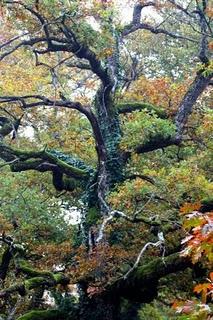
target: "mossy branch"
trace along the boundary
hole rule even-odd
[[[18,292],[22,296],[26,295],[27,291],[33,289],[37,288],[42,286],[53,287],[59,284],[67,285],[69,283],[70,279],[62,273],[56,273],[44,271],[37,270],[29,266],[29,265],[25,259],[26,253],[24,248],[22,245],[14,243],[10,237],[5,236],[0,239],[9,245],[9,249],[13,258],[15,264],[16,270],[22,273],[29,278],[24,280],[20,283],[16,283],[8,288],[0,291],[0,297],[5,298],[9,295],[14,294],[12,293]]]
[[[63,315],[63,313],[57,310],[51,309],[53,310],[33,310],[19,317],[17,320],[62,320],[66,318]]]
[[[69,278],[67,277],[62,273],[55,273],[48,271],[41,271],[30,267],[26,260],[25,260],[21,258],[16,258],[15,260],[15,264],[18,271],[22,271],[21,272],[29,277],[34,277],[33,279],[37,279],[36,281],[39,279],[47,278],[50,280],[51,280],[56,283],[65,284],[69,283]],[[33,280],[31,279],[29,279],[29,281]],[[29,286],[30,284],[31,282],[29,282]]]
[[[0,297],[2,298],[6,298],[10,295],[16,292],[20,294],[21,296],[25,296],[28,291],[37,288],[42,287],[44,286],[49,288],[54,287],[58,284],[62,284],[64,285],[69,283],[69,278],[64,275],[65,274],[60,273],[58,274],[52,274],[51,277],[47,276],[34,277],[26,280],[20,283],[16,283],[8,288],[5,289],[0,291]]]
[[[89,173],[85,170],[76,167],[54,156],[49,152],[45,149],[40,151],[28,151],[16,149],[2,143],[0,145],[0,157],[6,161],[10,161],[17,158],[21,160],[12,164],[11,167],[13,171],[19,171],[28,170],[32,169],[40,171],[54,170],[56,168],[60,170],[67,175],[72,177],[76,179],[86,179],[89,177]]]
[[[171,273],[175,273],[179,271],[184,270],[192,265],[189,259],[180,256],[179,252],[170,255],[164,258],[156,258],[152,261],[146,264],[139,267],[132,272],[127,279],[122,279],[117,282],[109,288],[109,292],[108,293],[134,300],[142,302],[151,302],[157,293],[157,288],[158,280],[163,277]]]
[[[121,102],[116,105],[116,109],[117,108],[119,114],[123,114],[130,113],[134,111],[137,111],[146,110],[149,112],[155,112],[158,117],[164,119],[168,118],[167,114],[165,110],[161,108],[148,103],[132,102]]]

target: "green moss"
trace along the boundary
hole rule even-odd
[[[26,261],[22,259],[18,259],[17,261],[17,265],[18,269],[29,276],[34,277],[42,277],[46,276],[53,277],[53,274],[51,272],[45,271],[41,271],[34,269],[28,266],[30,265],[26,262]]]
[[[125,134],[122,138],[121,143],[121,147],[125,150],[133,151],[139,146],[144,149],[149,148],[156,145],[161,145],[163,141],[170,141],[172,137],[174,137],[176,133],[176,125],[169,120],[159,118],[155,112],[150,113],[146,109],[139,111],[135,111],[132,115],[131,121],[128,121],[123,124],[123,129]]]
[[[65,173],[70,174],[77,178],[87,178],[89,175],[89,170],[87,170],[86,166],[83,168],[79,168],[79,166],[76,166],[69,163],[61,159],[56,155],[59,153],[53,151],[53,152],[48,150],[36,151],[25,151],[12,148],[6,146],[5,149],[9,153],[11,153],[19,157],[20,159],[25,161],[23,165],[25,168],[25,162],[28,166],[29,168],[28,169],[32,168],[32,169],[39,165],[41,160],[46,160],[50,161],[50,162],[55,164],[62,169]],[[14,171],[20,170],[18,166],[22,165],[19,163],[14,165],[13,164]],[[27,159],[32,158],[32,161]],[[40,160],[35,160],[39,158]]]
[[[67,284],[68,282],[67,276],[66,278],[63,273],[54,273],[56,274],[52,274],[52,276],[54,280],[56,283],[56,284],[60,283],[61,284]]]
[[[42,277],[33,277],[35,278],[31,278],[25,281],[25,288],[30,290],[31,289],[36,288],[43,285],[47,284],[47,280],[48,281],[46,278]],[[53,283],[54,285],[54,280]]]
[[[57,310],[34,310],[30,312],[24,315],[23,315],[16,320],[61,320],[65,319],[65,318],[61,312]]]
[[[88,172],[86,172],[86,171],[73,166],[58,158],[54,157],[51,153],[47,152],[45,152],[44,158],[48,159],[46,160],[51,160],[53,162],[61,168],[69,173],[73,174],[76,177],[86,177],[88,176]]]
[[[119,113],[128,113],[139,110],[147,110],[148,112],[152,112],[154,111],[157,115],[159,117],[164,119],[167,118],[167,115],[164,109],[161,108],[148,103],[130,102],[121,102],[123,103],[118,103],[116,107],[117,107]]]

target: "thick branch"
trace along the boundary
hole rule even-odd
[[[4,281],[7,275],[7,273],[11,259],[12,259],[12,254],[9,248],[7,248],[4,252],[2,256],[2,259],[0,267],[0,278],[3,282]]]
[[[136,3],[133,10],[133,14],[131,23],[125,26],[123,30],[122,35],[124,37],[138,30],[147,30],[155,34],[162,34],[166,35],[175,39],[182,39],[197,43],[197,41],[191,38],[170,31],[162,28],[160,28],[157,26],[153,26],[146,23],[142,23],[141,21],[141,17],[142,9],[148,6],[156,6],[156,2],[151,1],[144,4],[138,3]],[[184,13],[188,11],[183,9]],[[170,1],[173,2],[175,1]]]
[[[191,38],[181,35],[174,33],[165,29],[152,26],[146,23],[138,23],[136,24],[132,23],[125,27],[122,33],[123,38],[124,37],[138,30],[145,30],[149,31],[154,34],[163,34],[175,39],[187,40],[188,41],[195,43],[197,43],[197,41]]]
[[[156,289],[159,279],[171,273],[177,272],[185,269],[191,266],[191,262],[187,259],[180,256],[180,253],[176,253],[163,258],[156,258],[151,262],[143,266],[143,265],[139,267],[132,272],[127,279],[123,279],[114,284],[109,290],[108,294],[112,294],[115,296],[121,296],[130,299],[142,302],[148,302],[152,301],[158,291]]]
[[[132,20],[133,24],[137,24],[140,23],[142,9],[149,6],[155,6],[155,3],[153,1],[149,1],[151,2],[148,2],[144,4],[139,3],[134,6],[133,12],[133,16]]]
[[[176,116],[175,121],[177,129],[178,136],[176,137],[180,138],[182,135],[184,128],[189,116],[192,112],[192,109],[197,100],[203,92],[207,87],[209,83],[213,76],[213,72],[211,72],[207,75],[205,75],[205,70],[203,70],[203,72],[198,73],[198,74],[185,95],[181,103]]]
[[[111,80],[106,69],[105,69],[101,66],[101,62],[97,57],[93,51],[88,48],[85,44],[80,43],[77,39],[76,35],[73,32],[65,23],[65,21],[62,22],[62,27],[61,29],[68,40],[69,41],[69,45],[68,49],[75,54],[75,56],[81,59],[85,59],[89,62],[91,69],[101,80],[104,86],[105,87],[112,86]]]
[[[181,140],[176,137],[174,137],[164,138],[160,135],[151,139],[143,144],[138,146],[134,149],[134,153],[136,153],[138,154],[150,152],[155,150],[160,149],[173,145],[179,145],[181,141]]]
[[[65,107],[71,109],[77,110],[81,113],[85,115],[89,121],[92,127],[94,136],[96,143],[97,151],[99,159],[99,161],[105,161],[106,153],[105,145],[103,140],[101,131],[96,117],[92,111],[89,106],[84,106],[82,105],[78,102],[74,102],[67,100],[52,100],[46,97],[38,95],[29,95],[25,96],[4,96],[0,97],[0,103],[10,102],[18,102],[22,103],[23,109],[27,109],[35,107],[43,106],[56,107]]]
[[[132,113],[130,112],[145,110],[152,112],[153,110],[157,115],[157,116],[164,119],[167,118],[167,115],[164,109],[161,108],[148,103],[134,102],[121,102],[117,104],[118,113],[121,114]]]
[[[21,283],[17,283],[8,288],[5,289],[0,291],[0,296],[1,298],[5,298],[14,293],[18,292],[21,296],[25,296],[28,290],[31,290],[42,286],[53,287],[57,285],[58,284],[62,284],[64,285],[69,283],[69,278],[68,278],[62,274],[58,273],[59,274],[52,274],[52,276],[42,276],[44,277],[39,276],[31,278],[26,280]]]
[[[2,143],[0,146],[0,157],[7,162],[17,158],[21,161],[17,161],[11,164],[13,171],[17,171],[28,170],[32,169],[40,171],[52,171],[57,168],[58,168],[64,173],[74,178],[79,179],[84,179],[88,178],[89,173],[84,170],[80,169],[69,164],[52,155],[51,153],[46,150],[38,151],[26,151],[15,149]]]
[[[14,240],[10,236],[6,236],[3,234],[0,238],[0,240],[8,245],[9,252],[10,252],[13,258],[17,272],[22,272],[26,276],[31,277],[25,280],[20,283],[16,283],[9,287],[0,291],[0,298],[4,298],[13,293],[18,292],[22,296],[26,295],[27,291],[44,285],[50,287],[56,286],[57,284],[61,284],[65,285],[69,283],[69,278],[64,275],[65,274],[59,273],[55,273],[46,271],[42,271],[31,268],[27,263],[25,259],[26,252],[23,246],[19,244],[14,243]],[[12,257],[9,257],[9,262]]]
[[[49,23],[41,14],[34,10],[30,7],[20,2],[16,1],[6,1],[6,3],[11,4],[16,4],[21,6],[28,11],[37,18],[41,25],[44,31],[45,37],[38,38],[32,39],[28,41],[24,41],[20,42],[17,46],[2,55],[0,59],[1,60],[5,57],[21,47],[26,46],[32,46],[35,44],[43,42],[47,44],[47,48],[43,50],[36,50],[37,54],[44,54],[50,52],[55,52],[59,51],[66,52],[71,52],[77,57],[81,59],[85,59],[89,62],[91,69],[99,78],[102,82],[107,91],[111,90],[113,85],[112,81],[106,69],[102,68],[101,61],[97,57],[95,53],[91,50],[84,44],[79,42],[77,38],[71,29],[65,24],[66,16],[65,14],[61,20],[55,21],[55,25],[61,25],[58,30],[58,31],[63,33],[64,38],[60,39],[51,36],[51,32],[48,27]]]
[[[198,99],[208,86],[213,76],[213,72],[208,70],[208,63],[197,75],[189,88],[181,102],[177,113],[175,118],[176,132],[177,133],[172,136],[164,138],[160,131],[158,135],[154,136],[146,142],[142,144],[137,146],[134,150],[134,152],[139,154],[148,152],[167,147],[173,145],[178,145],[182,142],[182,138],[185,125],[189,117],[192,112],[194,106]],[[128,160],[131,155],[131,152],[124,152],[124,160]]]
[[[36,44],[46,43],[47,42],[47,38],[45,37],[36,37],[29,40],[24,40],[20,42],[15,46],[9,50],[0,55],[0,61],[1,61],[6,57],[13,53],[20,48],[23,47],[31,46],[32,47]],[[50,37],[49,39],[52,41],[56,42],[54,43],[56,44],[52,45],[52,51],[67,51],[66,48],[67,48],[65,44],[67,43],[66,39],[62,39],[55,37]],[[48,52],[47,50],[46,52]]]

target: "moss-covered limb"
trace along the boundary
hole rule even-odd
[[[181,141],[174,136],[172,137],[167,137],[165,138],[161,136],[163,135],[159,135],[150,139],[150,140],[142,144],[137,146],[134,150],[134,154],[135,153],[139,154],[148,152],[163,148],[173,145],[179,145]]]
[[[65,317],[64,314],[58,310],[51,309],[53,310],[33,310],[19,317],[17,320],[61,320],[66,319],[66,315]]]
[[[61,278],[56,279],[53,277],[38,277],[40,276],[32,278],[31,278],[24,281],[24,286],[26,290],[29,290],[34,289],[40,287],[46,286],[49,287],[53,287],[58,284],[60,283],[62,282],[60,282]]]
[[[57,274],[51,273],[48,274],[50,275],[43,276],[39,276],[25,280],[25,287],[30,290],[31,289],[33,289],[39,287],[44,284],[50,287],[54,286],[58,284],[62,284],[64,285],[68,284],[70,280],[68,277],[61,273],[55,273]]]
[[[37,270],[29,266],[29,262],[28,264],[27,261],[22,258],[16,258],[15,261],[16,269],[21,272],[30,277],[44,277],[46,276],[51,278],[53,277],[53,273],[48,271],[43,271]]]
[[[88,177],[88,172],[85,171],[69,164],[64,161],[61,160],[54,156],[49,152],[45,150],[36,152],[30,151],[24,152],[26,151],[15,150],[15,155],[20,157],[21,159],[26,157],[29,158],[40,158],[43,160],[48,161],[53,164],[57,166],[59,168],[66,174],[78,179],[84,178]]]
[[[122,279],[120,280],[109,288],[108,294],[116,295],[121,297],[122,296],[126,298],[136,300],[142,302],[150,302],[154,297],[156,293],[157,284],[159,279],[171,273],[175,273],[179,271],[183,270],[191,266],[191,262],[186,257],[181,257],[179,252],[170,255],[164,258],[157,258],[147,264],[141,266],[136,269],[129,275],[127,279]]]
[[[181,144],[181,140],[174,135],[175,136],[167,137],[162,137],[162,135],[160,135],[158,136],[152,137],[152,138],[145,142],[136,146],[133,150],[129,150],[122,152],[123,161],[126,162],[128,161],[132,154],[136,153],[137,154],[141,154],[165,148],[171,146],[178,146]]]
[[[4,252],[2,256],[0,268],[0,278],[3,282],[5,280],[9,266],[10,262],[12,258],[12,254],[10,248],[7,248]]]
[[[42,166],[43,160],[41,160],[37,159],[39,160],[35,160],[17,161],[13,162],[15,163],[10,164],[11,171],[16,172],[18,172],[30,170],[34,170],[41,171],[41,172],[51,170],[51,166],[48,168],[46,165],[46,170],[43,170]]]
[[[5,237],[3,239],[3,236],[1,240],[8,244],[8,248],[10,253],[11,253],[10,260],[13,256],[14,263],[17,271],[22,272],[25,276],[30,277],[30,278],[25,281],[23,285],[29,289],[33,287],[40,286],[40,282],[45,281],[49,282],[52,287],[52,284],[63,284],[65,285],[69,283],[69,278],[62,273],[57,273],[46,271],[41,271],[31,267],[27,261],[26,260],[26,252],[25,247],[21,245],[13,242],[13,239]],[[6,250],[6,254],[8,254],[7,252]]]
[[[35,170],[41,172],[53,171],[52,172],[53,178],[52,180],[53,184],[56,189],[56,190],[61,191],[63,190],[72,191],[79,187],[81,187],[81,179],[76,179],[66,175],[67,174],[63,174],[56,164],[52,164],[39,159],[37,160],[16,161],[10,164],[10,168],[12,172],[18,172],[31,170]]]
[[[25,151],[14,148],[2,142],[0,144],[0,158],[6,161],[10,161],[14,159],[19,159],[20,161],[24,161],[30,159],[37,159],[42,157],[42,151],[35,152],[33,151]]]
[[[51,287],[54,286],[55,283],[54,283],[53,279],[46,277],[33,277],[35,278],[31,278],[24,281],[24,285],[27,290],[29,290],[40,287],[45,286]]]
[[[11,164],[12,170],[17,172],[27,170],[47,171],[53,170],[57,168],[62,172],[76,179],[89,179],[89,173],[86,169],[82,169],[68,163],[51,154],[48,150],[36,151],[31,151],[19,150],[11,147],[2,143],[0,145],[0,157],[5,161],[11,161],[16,159],[19,160]]]
[[[85,170],[79,168],[67,163],[64,161],[58,158],[53,156],[52,154],[47,151],[45,151],[43,158],[44,159],[49,161],[53,163],[59,167],[64,173],[78,179],[78,178],[80,179],[85,178],[85,179],[89,178],[89,173]]]
[[[134,111],[146,110],[150,112],[154,112],[156,113],[158,117],[165,119],[168,117],[164,109],[161,108],[148,103],[132,102],[121,102],[116,105],[119,114],[123,114],[130,113]]]
[[[57,285],[58,284],[62,284],[64,285],[69,283],[69,278],[62,274],[51,274],[51,276],[39,276],[31,278],[25,280],[21,283],[16,283],[8,288],[5,289],[0,291],[0,296],[1,298],[5,298],[12,294],[16,292],[20,294],[22,296],[26,295],[27,291],[30,290],[41,287],[45,286],[46,287],[53,287]]]
[[[56,284],[60,283],[65,285],[69,283],[69,278],[62,273],[55,273],[47,271],[41,271],[33,268],[29,266],[29,265],[24,259],[20,258],[16,258],[15,260],[15,264],[18,271],[20,271],[29,277],[34,277],[32,281],[32,279],[29,279],[29,282],[25,282],[29,285],[30,285],[33,283],[31,282],[36,283],[37,280],[40,281],[40,280],[45,278],[52,281]]]

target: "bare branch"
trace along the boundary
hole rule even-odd
[[[23,109],[27,109],[35,107],[43,106],[56,107],[65,107],[71,109],[77,110],[86,116],[89,121],[91,125],[93,130],[94,136],[97,146],[97,151],[99,159],[99,161],[103,160],[105,161],[106,152],[105,147],[105,145],[100,128],[96,117],[92,111],[89,106],[84,106],[82,105],[78,102],[74,102],[67,100],[52,100],[46,97],[39,95],[27,95],[25,96],[4,96],[0,97],[0,105],[1,103],[10,102],[18,102],[22,103],[22,105]],[[32,102],[30,101],[35,100]]]
[[[141,217],[143,216],[138,217],[138,216],[144,209],[147,204],[151,201],[152,197],[152,195],[147,202],[137,211],[134,213],[133,217],[128,216],[128,215],[121,211],[117,210],[113,210],[109,212],[108,213],[108,214],[104,219],[99,229],[99,231],[98,235],[96,239],[96,243],[100,243],[103,240],[104,236],[104,232],[106,227],[109,223],[115,219],[121,218],[129,222],[134,223],[144,223],[148,225],[153,227],[160,226],[162,223],[162,221],[159,221],[152,217]],[[109,206],[108,209],[110,209]]]
[[[155,183],[155,182],[154,178],[151,177],[146,175],[138,174],[134,174],[127,176],[126,180],[127,179],[131,179],[130,180],[136,179],[138,178],[149,182],[154,185]]]
[[[24,40],[19,43],[14,47],[0,55],[0,61],[1,61],[6,57],[13,53],[17,50],[22,47],[30,46],[31,47],[35,45],[36,44],[46,43],[47,42],[47,38],[45,37],[36,37],[29,40]],[[66,48],[67,48],[65,44],[67,41],[63,39],[60,39],[56,37],[51,37],[50,40],[58,43],[60,44],[55,44],[51,46],[51,50],[47,50],[46,48],[45,52],[56,51],[67,51]],[[39,52],[40,53],[42,51],[37,50],[37,52]],[[42,53],[44,52],[43,50]]]
[[[15,41],[27,35],[29,35],[29,32],[26,32],[22,34],[14,37],[10,39],[4,43],[0,45],[0,50],[5,47],[9,45]]]
[[[158,239],[160,239],[156,242],[155,243],[151,242],[146,243],[142,249],[141,250],[133,266],[122,278],[125,280],[127,279],[130,274],[131,273],[137,268],[144,253],[149,247],[158,247],[163,248],[163,253],[162,258],[164,258],[165,248],[164,246],[165,242],[162,231],[161,233],[158,234]]]
[[[188,11],[188,7],[185,8],[178,3],[174,0],[168,0],[168,3],[169,1],[172,5],[173,3],[173,6],[188,16],[192,18],[194,18],[194,15],[190,12]]]
[[[81,62],[69,62],[65,64],[67,65],[65,66],[72,68],[78,68],[84,70],[91,70],[91,66],[89,64]]]
[[[135,4],[133,11],[133,15],[131,23],[125,26],[122,33],[122,37],[124,37],[136,31],[137,30],[147,30],[155,34],[164,34],[171,37],[175,39],[180,39],[190,41],[196,43],[198,42],[196,40],[185,36],[174,33],[162,28],[160,28],[157,26],[152,26],[146,23],[141,23],[141,17],[142,9],[148,6],[155,6],[156,4],[155,2],[151,1],[144,4],[138,3]],[[184,9],[180,6],[179,10],[180,9],[186,13],[188,9]],[[173,2],[174,4],[174,1],[170,1]]]
[[[186,40],[195,43],[197,43],[197,40],[181,35],[168,31],[168,30],[152,26],[146,23],[142,23],[134,24],[132,23],[125,27],[122,33],[122,35],[123,37],[128,35],[138,30],[147,30],[155,34],[163,34],[171,37],[175,39]]]
[[[140,23],[141,17],[141,13],[143,8],[150,6],[155,6],[155,2],[151,1],[143,4],[139,3],[138,3],[134,6],[133,13],[132,23],[135,24],[136,24]]]
[[[7,165],[9,165],[13,164],[18,161],[19,161],[19,158],[14,158],[16,159],[6,162],[4,162],[4,163],[0,165],[0,169]]]

